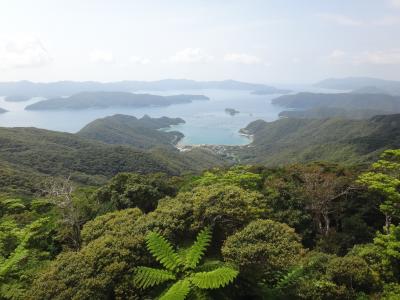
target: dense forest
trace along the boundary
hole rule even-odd
[[[396,299],[400,293],[400,227],[399,223],[400,181],[400,150],[386,150],[374,164],[366,166],[350,166],[328,163],[295,164],[278,167],[248,166],[238,165],[227,168],[214,168],[196,175],[177,175],[155,171],[145,174],[121,172],[101,186],[79,183],[66,176],[26,177],[22,167],[14,177],[24,177],[25,187],[3,189],[8,183],[2,180],[3,190],[0,197],[0,299],[153,299],[159,297],[163,299]]]

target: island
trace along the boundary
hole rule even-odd
[[[233,116],[241,112],[239,112],[239,111],[233,108],[225,108],[225,112],[230,115]]]
[[[155,106],[168,106],[174,104],[178,104],[189,103],[193,101],[202,101],[209,100],[209,98],[203,95],[188,95],[184,94],[178,95],[165,96],[146,94],[137,94],[126,92],[83,92],[64,98],[58,98],[43,100],[27,106],[25,110],[76,110],[96,108],[125,107],[133,108]]]
[[[4,98],[5,101],[10,102],[24,102],[29,100],[32,98],[29,96],[16,94],[14,95],[9,95]]]
[[[273,104],[287,108],[296,109],[310,109],[320,107],[343,108],[349,110],[356,110],[360,109],[369,110],[374,110],[383,112],[398,113],[400,112],[400,96],[395,96],[384,94],[368,94],[346,93],[336,93],[332,94],[316,93],[303,92],[298,94],[281,96],[272,100],[272,104]]]
[[[279,118],[289,118],[312,119],[340,118],[347,119],[365,119],[370,118],[377,115],[386,115],[392,113],[378,110],[364,109],[350,109],[331,107],[317,107],[312,109],[302,110],[286,110],[279,113]]]

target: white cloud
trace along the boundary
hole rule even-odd
[[[395,65],[400,64],[400,49],[394,49],[396,50],[374,51],[365,52],[355,57],[354,62],[358,64],[365,64],[386,65]]]
[[[316,15],[318,16],[318,17],[326,21],[332,22],[343,26],[360,26],[364,25],[364,22],[361,21],[345,15],[337,14],[324,13],[320,13]]]
[[[31,36],[21,36],[19,37],[14,37],[10,39],[5,38],[1,39],[0,46],[0,69],[26,68],[41,67],[51,62],[51,58],[49,54],[43,45],[41,41],[37,37]]]
[[[258,64],[262,63],[262,60],[258,57],[252,55],[241,53],[229,53],[224,56],[224,60],[230,62],[245,64]]]
[[[89,56],[90,56],[90,61],[94,63],[106,63],[111,64],[109,63],[114,63],[114,57],[112,53],[107,51],[101,50],[95,50],[91,52]]]
[[[140,64],[145,65],[150,63],[151,62],[150,59],[142,57],[134,56],[132,56],[129,58],[129,62],[133,64]]]
[[[202,49],[198,48],[187,48],[178,52],[174,55],[169,58],[168,60],[169,62],[178,63],[194,63],[207,62],[211,61],[215,58],[214,57],[206,54]]]

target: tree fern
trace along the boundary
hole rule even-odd
[[[227,285],[232,282],[236,277],[238,275],[238,271],[229,267],[221,267],[217,269],[209,272],[201,272],[193,274],[190,280],[194,285],[202,289],[215,289],[223,287]]]
[[[180,259],[178,255],[174,250],[172,245],[162,236],[155,232],[150,232],[147,237],[147,247],[149,251],[166,269],[170,270],[174,270],[179,267],[180,263]]]
[[[186,279],[184,279],[177,282],[170,287],[166,292],[166,293],[159,298],[161,300],[184,300],[189,293],[190,291],[190,282]]]
[[[144,289],[150,287],[163,283],[169,280],[173,280],[177,277],[172,273],[170,271],[157,269],[146,267],[139,267],[136,269],[136,273],[134,279],[134,283],[139,287]]]
[[[191,246],[186,254],[185,261],[185,267],[188,268],[194,268],[197,266],[204,254],[208,245],[210,244],[212,236],[210,227],[206,227],[199,233],[196,240],[192,246]]]
[[[226,286],[234,280],[238,274],[237,270],[216,260],[210,260],[200,267],[198,265],[211,241],[211,228],[204,228],[198,235],[193,245],[181,254],[184,253],[182,260],[168,241],[158,233],[152,232],[148,234],[146,244],[149,251],[167,270],[162,270],[142,266],[137,268],[134,275],[133,282],[135,286],[144,289],[158,285],[170,280],[179,280],[160,296],[159,300],[184,300],[190,294],[196,299],[203,300],[208,298],[206,293],[201,290],[208,289],[215,289]]]

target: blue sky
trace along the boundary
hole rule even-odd
[[[162,1],[108,0],[1,0],[0,5],[0,81],[25,79],[37,81],[76,80],[92,80],[109,81],[129,79],[134,80],[154,80],[166,78],[186,78],[202,80],[232,79],[271,83],[304,83],[313,82],[327,77],[368,76],[400,80],[400,0],[219,0],[166,0]]]

